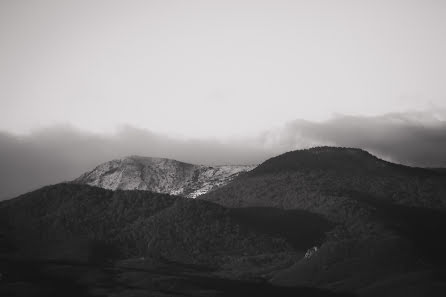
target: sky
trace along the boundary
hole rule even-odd
[[[204,1],[90,1],[0,0],[0,200],[43,185],[72,179],[102,162],[129,155],[166,157],[199,164],[256,164],[286,151],[320,145],[361,147],[387,160],[414,166],[446,167],[446,0],[309,1],[250,1],[246,0]]]
[[[336,114],[372,116],[393,112],[416,111],[444,107],[446,100],[446,2],[425,0],[347,1],[249,1],[243,0],[231,1],[40,1],[2,0],[0,4],[0,130],[22,134],[53,125],[68,124],[89,132],[115,132],[123,124],[183,138],[227,138],[250,135],[299,119],[314,121],[328,120]]]

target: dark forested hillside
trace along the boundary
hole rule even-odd
[[[250,172],[240,177],[230,184],[205,195],[200,198],[231,207],[248,206],[274,206],[287,209],[299,208],[308,209],[315,209],[325,204],[317,201],[330,196],[347,197],[354,193],[363,193],[387,202],[410,206],[437,208],[446,208],[446,176],[443,171],[409,167],[380,160],[367,152],[359,149],[327,147],[321,147],[291,152],[269,159]]]
[[[294,296],[309,286],[308,296],[331,295],[333,291],[354,293],[367,296],[418,296],[443,296],[446,291],[446,256],[446,242],[441,235],[446,226],[445,197],[446,189],[445,176],[442,171],[408,167],[383,161],[362,150],[324,147],[288,153],[268,160],[252,171],[240,176],[227,185],[205,195],[199,200],[143,191],[113,191],[81,184],[69,183],[45,187],[0,204],[0,263],[8,275],[25,275],[34,281],[36,276],[27,271],[38,271],[37,275],[58,276],[39,261],[56,261],[62,270],[67,260],[71,264],[68,275],[80,270],[75,265],[81,265],[90,278],[90,284],[108,287],[114,295],[115,287],[149,290],[163,290],[163,294],[175,287],[176,293],[192,292],[191,296],[220,296],[222,291],[201,293],[211,283],[225,288],[227,296],[265,293],[274,296],[280,292]],[[96,267],[105,267],[100,274],[107,282],[97,282]],[[79,283],[84,273],[75,276],[75,284]],[[277,286],[293,287],[288,291]]]
[[[308,249],[323,242],[327,232],[335,227],[333,223],[319,215],[303,211],[257,208],[229,209],[210,202],[143,191],[112,191],[90,186],[70,183],[45,187],[17,198],[0,203],[0,272],[5,278],[6,283],[0,285],[0,294],[21,295],[23,286],[32,288],[25,296],[58,296],[62,294],[69,296],[98,296],[81,290],[91,287],[104,287],[115,295],[117,287],[127,291],[133,285],[132,292],[144,289],[145,293],[165,290],[190,291],[191,296],[202,296],[199,292],[213,283],[228,296],[251,294],[273,296],[279,292],[290,295],[294,292],[304,292],[306,296],[324,296],[330,292],[308,289],[287,290],[266,285],[264,290],[253,283],[222,282],[221,277],[232,279],[247,280],[270,278],[302,257]],[[174,284],[164,279],[177,278]],[[223,294],[216,290],[211,296]],[[22,285],[16,286],[18,280]]]
[[[0,216],[8,229],[3,230],[3,240],[22,254],[31,257],[59,259],[72,259],[86,262],[149,256],[185,263],[202,264],[217,267],[225,264],[228,269],[233,261],[237,262],[244,257],[267,257],[272,261],[277,256],[286,260],[293,259],[322,239],[325,232],[332,228],[333,224],[319,216],[309,213],[291,213],[284,217],[281,209],[270,212],[264,210],[263,214],[255,211],[256,218],[249,214],[254,210],[231,210],[210,202],[166,195],[143,191],[111,191],[85,185],[71,184],[60,184],[46,187],[0,204]],[[300,232],[289,233],[290,226],[284,220],[301,221]],[[269,218],[268,227],[264,230],[252,219],[266,222],[265,217]],[[308,229],[302,227],[307,222],[312,222],[315,227]],[[296,236],[301,233],[302,237]]]
[[[446,177],[442,171],[408,167],[383,161],[362,150],[346,148],[321,147],[307,150],[290,152],[268,160],[253,170],[225,186],[200,197],[229,207],[275,207],[292,210],[306,210],[317,213],[338,224],[336,228],[329,232],[327,239],[310,258],[297,261],[294,265],[274,276],[273,283],[285,285],[306,285],[328,287],[334,289],[364,290],[385,279],[397,279],[404,284],[409,277],[420,271],[428,271],[441,276],[446,261],[441,251],[446,248],[446,242],[437,231],[446,228]],[[429,287],[425,282],[432,282],[432,277],[421,280],[415,277],[414,286]],[[403,285],[391,282],[385,285],[399,292]]]

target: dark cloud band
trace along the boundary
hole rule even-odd
[[[320,145],[328,145],[363,148],[385,159],[408,165],[430,167],[446,167],[446,122],[427,113],[396,113],[376,117],[338,116],[328,121],[320,123],[298,120],[289,123],[282,128],[264,133],[260,136],[223,142],[215,140],[179,140],[145,130],[128,127],[123,127],[114,135],[104,135],[82,132],[69,127],[55,127],[38,131],[26,136],[17,136],[6,133],[0,133],[0,199],[9,198],[44,185],[73,179],[102,162],[129,155],[138,155],[171,158],[187,162],[201,164],[254,164],[259,163],[272,156],[291,150]]]

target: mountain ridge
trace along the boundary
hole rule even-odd
[[[259,165],[251,171],[221,188],[200,197],[229,207],[252,206],[269,206],[287,208],[296,208],[307,207],[301,203],[306,199],[309,207],[315,206],[311,197],[317,198],[324,196],[348,196],[349,192],[362,192],[393,203],[400,203],[406,205],[439,208],[446,208],[446,174],[441,170],[406,166],[382,160],[364,150],[355,148],[323,147],[310,148],[312,149],[291,151],[269,159]],[[269,187],[269,191],[277,191],[275,199],[269,199],[270,194],[259,192]],[[257,192],[248,193],[252,190]]]
[[[76,183],[85,184],[113,190],[145,190],[183,196],[190,198],[194,198],[230,182],[234,178],[244,172],[251,170],[255,166],[247,165],[227,165],[213,166],[197,165],[166,158],[145,157],[133,155],[103,163],[97,166],[92,170],[83,174],[72,182]]]
[[[53,185],[0,203],[0,240],[12,247],[22,247],[25,253],[65,257],[72,255],[91,261],[109,258],[127,261],[152,269],[161,262],[179,263],[212,267],[214,276],[235,279],[260,278],[275,286],[310,287],[340,292],[354,292],[362,296],[385,296],[390,291],[392,296],[404,296],[408,285],[414,288],[414,296],[426,296],[437,285],[441,296],[446,292],[445,256],[446,242],[440,232],[446,228],[446,176],[441,171],[404,166],[382,160],[363,150],[346,148],[319,147],[307,150],[293,151],[267,160],[251,171],[237,175],[228,183],[194,199],[152,192],[148,190],[107,190],[99,187],[73,183]],[[180,183],[195,170],[194,165],[177,163],[171,160],[147,158],[153,164],[162,163],[161,169],[179,165],[179,170],[167,170],[170,181],[175,181],[174,173],[180,173]],[[136,177],[153,169],[139,170],[144,165],[132,160],[125,160]],[[99,173],[121,174],[119,166],[100,167]],[[136,186],[132,175],[127,175],[127,185]],[[161,179],[165,177],[162,173],[154,175]]]
[[[446,175],[446,168],[434,168],[416,167],[384,160],[361,148],[346,147],[319,146],[305,149],[290,151],[268,159],[260,164],[250,172],[253,174],[271,171],[297,170],[308,166],[313,168],[318,167],[322,169],[352,169],[364,171],[373,166],[377,167],[376,169],[388,167],[394,170],[406,171],[407,173],[418,174],[439,175],[441,176]],[[298,155],[300,155],[299,158],[292,158]]]

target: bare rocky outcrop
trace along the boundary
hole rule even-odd
[[[74,183],[86,184],[112,190],[144,190],[188,197],[193,198],[227,184],[240,174],[254,168],[254,166],[240,165],[207,166],[190,164],[170,159],[133,156],[120,159],[109,161],[98,166],[91,171],[84,174],[75,180]]]

